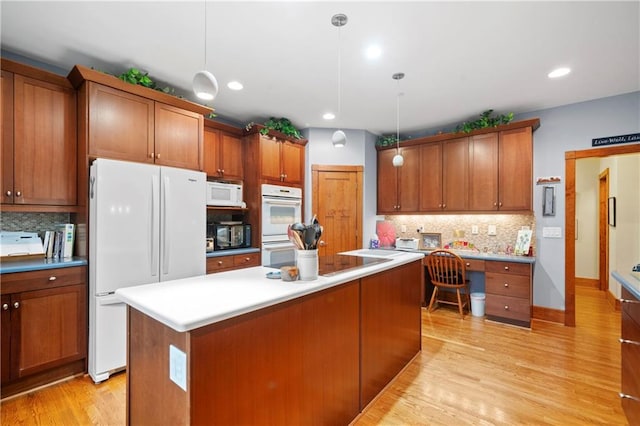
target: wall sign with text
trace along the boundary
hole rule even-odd
[[[600,138],[596,138],[592,139],[592,146],[601,146],[617,144],[625,143],[640,142],[640,133],[635,133],[633,134],[621,135],[617,136],[613,136]]]

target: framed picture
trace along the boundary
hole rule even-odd
[[[608,224],[613,227],[617,226],[616,225],[616,198],[614,197],[609,197],[608,200]]]
[[[552,186],[543,186],[543,216],[555,216],[555,188]]]
[[[441,248],[442,243],[441,242],[441,233],[421,233],[420,244],[420,249],[436,249]]]

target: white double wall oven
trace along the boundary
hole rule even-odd
[[[262,265],[276,267],[295,264],[295,246],[289,240],[287,233],[288,226],[296,222],[302,222],[302,188],[263,184],[261,188],[262,200],[261,210],[262,214],[261,220],[262,240]]]

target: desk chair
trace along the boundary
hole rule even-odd
[[[464,319],[464,315],[463,310],[466,305],[470,311],[470,283],[466,278],[466,273],[465,262],[456,254],[448,250],[439,249],[432,252],[426,257],[426,264],[432,283],[434,287],[429,306],[427,311],[431,312],[434,302],[457,305],[462,319]],[[437,298],[439,288],[443,288],[443,291],[455,289],[457,296],[457,302],[453,302]],[[464,296],[464,302],[462,299],[461,292]]]

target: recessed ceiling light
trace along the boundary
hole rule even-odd
[[[232,90],[238,91],[243,89],[243,85],[240,82],[236,81],[232,81],[227,84],[227,87]]]
[[[571,69],[566,67],[562,67],[554,70],[549,73],[548,76],[550,78],[557,78],[565,76],[571,72]]]
[[[335,114],[331,113],[332,112],[328,112],[322,115],[323,119],[327,120],[331,120],[335,119]]]
[[[381,48],[377,45],[371,45],[366,49],[365,53],[367,58],[370,59],[375,59],[380,57],[382,52]]]

